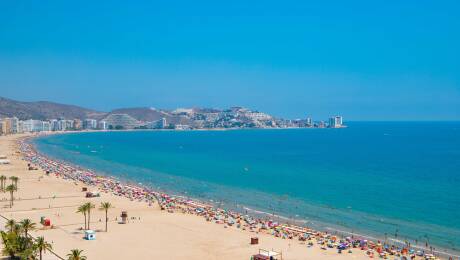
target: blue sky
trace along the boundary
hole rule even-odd
[[[236,105],[246,106],[279,116],[293,118],[307,117],[324,118],[334,114],[342,114],[347,120],[460,120],[460,1],[454,1],[305,1],[214,1],[139,1],[132,3],[124,1],[0,1],[0,96],[28,101],[45,100],[74,104],[105,111],[120,107],[144,106],[166,108],[201,106],[221,108]]]

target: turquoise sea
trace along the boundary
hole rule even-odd
[[[429,244],[458,252],[460,248],[460,122],[355,122],[343,129],[232,130],[228,131],[154,131],[102,132],[56,135],[39,138],[34,141],[40,151],[52,157],[90,168],[101,173],[174,193],[220,204],[225,207],[243,210],[254,210],[301,221],[323,229],[336,229],[356,234],[366,234],[381,238],[404,240],[421,245]]]

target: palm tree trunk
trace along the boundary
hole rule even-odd
[[[87,222],[86,213],[84,213],[84,217],[85,221],[84,224],[85,222],[85,231],[87,228]]]
[[[90,228],[90,210],[88,210],[88,231]]]
[[[105,232],[107,232],[107,221],[108,223],[107,213],[108,213],[106,209],[105,214]]]
[[[40,249],[40,260],[42,260],[42,249]]]
[[[13,191],[11,191],[10,194],[11,199],[10,200],[10,207],[14,206],[13,205]]]

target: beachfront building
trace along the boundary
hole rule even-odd
[[[336,124],[340,126],[343,126],[343,120],[341,116],[337,116],[335,117],[336,119]]]
[[[335,118],[333,117],[331,118],[329,118],[329,127],[333,128],[337,127],[336,126]]]
[[[31,119],[29,120],[27,120],[23,121],[23,132],[27,133],[28,132],[32,132],[33,124],[33,120]]]
[[[13,117],[10,119],[11,127],[11,133],[14,134],[18,133],[18,125],[19,121],[17,117]]]
[[[23,124],[23,131],[26,132],[38,132],[43,130],[43,125],[42,121],[38,120],[28,119],[30,120],[25,120]]]
[[[47,121],[35,120],[31,119],[23,121],[16,118],[7,118],[0,121],[0,132],[5,135],[10,134],[15,134],[33,132],[52,131],[52,127],[51,123]]]
[[[58,131],[59,129],[59,127],[58,120],[54,119],[53,118],[50,122],[52,132],[53,131]]]
[[[74,120],[73,125],[75,130],[81,130],[83,126],[82,121],[79,119],[74,119],[73,122]]]
[[[103,121],[99,121],[98,123],[98,127],[97,128],[101,130],[106,130],[108,129],[107,122],[102,120]]]
[[[2,120],[1,131],[3,135],[7,135],[12,134],[12,125],[11,118],[5,118]]]
[[[133,129],[140,126],[141,124],[139,121],[132,117],[126,114],[111,114],[103,120],[107,123],[108,129]]]
[[[50,122],[46,121],[42,121],[42,124],[41,131],[51,131],[51,126]]]
[[[74,121],[72,120],[64,120],[66,125],[66,129],[71,130],[75,129],[74,128]]]
[[[146,124],[145,125],[146,128],[151,129],[165,129],[169,127],[169,124],[168,126],[166,118],[162,118],[160,119],[155,121],[149,122]]]
[[[83,129],[97,129],[97,120],[93,119],[85,119],[83,123]]]
[[[15,133],[21,134],[19,133],[24,133],[24,122],[20,120],[18,120],[17,127],[17,132]]]
[[[58,121],[58,131],[74,130],[74,120],[67,120],[63,119]]]
[[[158,127],[162,129],[166,128],[168,127],[166,118],[163,118],[159,120],[158,123]]]
[[[65,131],[67,128],[67,124],[65,120],[59,120],[58,123],[58,131]]]
[[[343,126],[343,122],[341,121],[343,121],[341,116],[334,116],[336,117],[331,117],[329,120],[329,127],[332,128],[339,128]]]
[[[66,122],[64,121],[66,120],[58,120],[57,125],[57,131],[65,131],[67,126]]]

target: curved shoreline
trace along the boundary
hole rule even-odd
[[[96,173],[78,165],[72,165],[80,171],[85,171],[91,174],[87,176],[98,178],[106,178],[110,182],[121,182],[131,189],[141,189],[146,192],[153,194],[157,201],[168,210],[169,209],[164,199],[166,197],[180,204],[188,206],[193,205],[194,210],[198,204],[202,208],[209,208],[217,211],[221,211],[224,209],[216,208],[211,205],[198,199],[187,199],[181,196],[167,194],[157,191],[155,191],[149,187],[143,187],[138,184],[128,184],[124,181],[120,181],[109,176],[100,176]],[[336,236],[340,234],[355,236],[371,240],[378,241],[378,238],[337,229],[336,228],[326,227],[329,231],[336,232]],[[291,228],[300,230],[305,228],[305,233],[327,235],[332,235],[327,232],[323,232],[304,227],[291,226],[280,223],[279,226],[286,227],[288,231]],[[265,215],[268,217],[277,217],[286,220],[285,223],[292,218],[280,216],[265,212],[246,208],[247,209],[257,214]],[[434,249],[433,253],[440,254],[447,256],[459,257],[459,256]],[[387,239],[393,241],[394,245],[400,247],[398,246],[404,245],[404,242],[396,239],[389,238]],[[429,248],[418,246],[411,246],[411,248],[426,250]],[[55,163],[60,163],[70,165],[68,162],[55,161]],[[241,212],[234,212],[230,211],[231,215],[241,214]],[[257,222],[261,223],[265,220],[258,219]],[[42,136],[36,135],[34,138]],[[94,185],[87,182],[86,184]],[[69,134],[73,132],[65,132]],[[80,179],[79,181],[86,182]],[[301,220],[296,222],[303,222]]]

